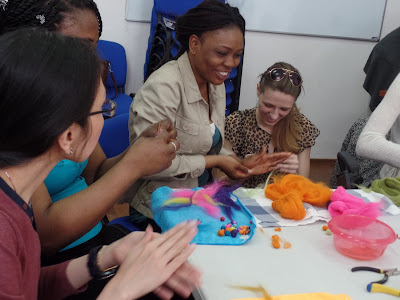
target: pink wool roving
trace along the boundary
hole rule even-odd
[[[381,202],[375,203],[366,203],[361,199],[355,196],[348,194],[345,189],[341,185],[331,194],[331,202],[328,209],[332,217],[343,214],[353,214],[376,218],[381,215],[381,208],[382,204]]]

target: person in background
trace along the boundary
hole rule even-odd
[[[260,75],[260,80],[257,86],[258,105],[254,108],[232,113],[227,117],[225,127],[225,147],[228,151],[232,151],[240,159],[247,159],[256,153],[263,152],[271,153],[284,151],[291,153],[287,159],[277,165],[275,169],[283,173],[293,173],[308,177],[310,170],[310,152],[320,132],[314,124],[299,112],[296,103],[302,88],[302,78],[298,70],[288,63],[282,62],[277,62]],[[253,188],[265,184],[270,170],[266,170],[260,165],[253,168],[261,174],[244,179],[243,186]]]
[[[161,171],[171,164],[171,158],[175,156],[175,146],[180,147],[176,139],[176,131],[169,120],[162,120],[145,129],[138,140],[122,154],[112,158],[107,159],[98,142],[88,159],[78,163],[72,159],[77,149],[71,148],[70,155],[58,163],[32,196],[33,209],[42,249],[42,264],[47,265],[57,263],[88,253],[89,249],[101,244],[108,244],[125,235],[128,231],[118,225],[102,225],[101,220],[128,188],[140,177]],[[86,40],[95,46],[102,32],[102,21],[95,2],[91,0],[38,0],[9,0],[4,8],[0,10],[0,34],[24,27],[36,27],[57,32],[63,35],[77,37]],[[174,145],[167,143],[160,143],[162,139],[154,139],[159,130],[167,131],[168,135],[168,141],[174,141]],[[113,113],[108,104],[103,107],[109,115]],[[51,80],[54,74],[48,74],[45,80]]]
[[[105,100],[105,89],[101,81],[101,63],[92,46],[80,39],[68,37],[43,30],[33,28],[16,30],[0,36],[0,141],[0,240],[0,258],[1,262],[0,285],[0,299],[62,299],[69,295],[84,290],[88,281],[94,278],[98,280],[115,274],[97,299],[136,299],[153,290],[163,299],[170,299],[175,290],[187,297],[194,286],[200,284],[200,273],[185,261],[195,248],[190,243],[197,231],[194,222],[179,225],[162,235],[153,233],[150,227],[144,232],[134,232],[108,246],[95,247],[89,254],[61,264],[40,268],[40,242],[36,231],[31,199],[32,195],[57,163],[66,158],[79,162],[86,160],[96,146],[104,123],[102,106]],[[167,131],[162,129],[157,139],[159,147],[169,144]]]
[[[361,133],[356,146],[356,152],[359,156],[379,161],[385,163],[380,171],[380,178],[391,177],[398,177],[400,174],[400,105],[399,97],[400,85],[400,75],[397,75],[380,104],[375,109],[369,118],[367,123]],[[389,138],[386,137],[390,130],[390,134]]]
[[[244,50],[245,21],[236,8],[215,0],[206,0],[176,19],[176,35],[181,47],[178,58],[167,63],[151,74],[142,87],[136,94],[130,110],[129,128],[131,141],[135,140],[146,127],[166,118],[171,120],[177,131],[177,137],[181,146],[171,166],[162,172],[143,178],[135,188],[130,210],[132,222],[144,226],[154,217],[149,203],[152,192],[160,186],[168,186],[172,188],[192,188],[205,185],[211,182],[210,169],[217,168],[223,170],[230,178],[243,179],[251,175],[251,170],[232,157],[223,149],[226,97],[224,83],[232,69],[238,66]],[[280,154],[269,157],[272,164],[279,162]]]

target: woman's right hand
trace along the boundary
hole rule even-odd
[[[109,299],[109,297],[116,299],[135,299],[153,291],[163,299],[170,299],[172,295],[172,291],[180,293],[185,296],[193,290],[196,286],[200,284],[200,272],[185,261],[191,255],[195,248],[195,245],[188,245],[197,233],[196,222],[193,221],[188,223],[181,223],[165,233],[160,235],[154,234],[149,226],[138,242],[136,236],[133,240],[129,235],[121,240],[116,242],[116,245],[110,245],[103,255],[106,256],[112,254],[117,261],[122,259],[122,262],[116,275],[107,285],[98,299]],[[102,256],[101,260],[106,261],[110,259]],[[135,241],[134,245],[131,241]]]
[[[239,161],[234,158],[230,156],[224,156],[220,155],[219,157],[218,155],[218,163],[217,167],[221,169],[230,179],[245,179],[254,174],[245,166],[240,163]]]
[[[168,131],[163,127],[159,127],[158,134],[154,137],[143,136],[136,140],[129,148],[123,159],[127,162],[128,165],[138,170],[142,176],[148,176],[159,172],[169,167],[176,155],[175,152],[180,148],[180,144],[176,139],[172,139],[173,131]]]
[[[248,168],[252,171],[252,175],[260,175],[265,173],[270,172],[279,168],[278,165],[286,160],[291,156],[291,152],[286,152],[266,153],[266,148],[265,145],[260,153],[247,155],[242,161],[242,164]]]

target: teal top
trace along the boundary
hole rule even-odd
[[[88,186],[85,180],[81,175],[88,163],[88,158],[84,161],[79,163],[68,160],[62,160],[53,168],[44,182],[51,197],[53,203],[76,193],[88,187]],[[87,233],[69,245],[59,251],[63,251],[77,246],[87,241],[97,235],[100,231],[102,227],[101,221]]]
[[[208,169],[207,169],[199,176],[198,180],[199,186],[203,186],[209,183],[210,179],[210,174]],[[218,143],[221,138],[221,134],[216,125],[215,127],[215,132],[213,136],[212,144],[211,148],[209,152],[213,151],[212,150]]]

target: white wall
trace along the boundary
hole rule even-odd
[[[276,61],[287,61],[299,69],[304,79],[304,85],[305,91],[299,99],[298,104],[302,112],[317,125],[321,132],[316,144],[312,150],[312,158],[335,158],[346,133],[356,119],[369,113],[368,105],[369,101],[369,95],[362,87],[365,76],[362,70],[375,42],[289,35],[257,32],[246,32],[246,44],[241,88],[240,109],[253,107],[256,102],[256,90],[257,76]],[[126,48],[128,63],[128,80],[126,89],[128,93],[137,91],[143,83],[143,69],[150,27],[149,23],[131,22],[125,21],[125,0],[96,0],[104,23],[104,30],[101,38],[121,43]],[[382,31],[382,37],[400,26],[400,0],[387,0],[387,4]]]

